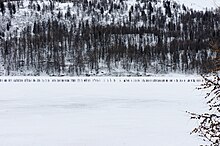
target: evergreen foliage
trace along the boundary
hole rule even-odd
[[[105,67],[111,74],[116,68],[121,68],[127,71],[162,73],[174,72],[191,73],[203,73],[208,72],[206,67],[212,58],[213,53],[211,53],[209,43],[213,38],[220,37],[219,28],[220,15],[215,10],[209,11],[195,11],[168,1],[163,1],[163,7],[156,7],[157,1],[137,1],[134,6],[129,7],[126,1],[108,0],[101,1],[95,0],[88,1],[88,0],[81,1],[75,0],[71,2],[63,0],[61,1],[51,1],[42,5],[34,1],[30,1],[29,6],[30,14],[36,17],[33,23],[27,23],[22,31],[12,30],[13,26],[8,19],[7,25],[0,32],[0,37],[5,38],[0,41],[0,49],[5,51],[0,52],[5,71],[7,67],[9,74],[20,72],[32,71],[37,75],[44,73],[51,75],[58,75],[62,74],[71,75],[82,75],[89,72],[98,73]],[[17,8],[14,2],[7,2],[9,12],[12,20],[16,13],[22,8],[22,1],[17,1]],[[63,10],[57,9],[58,2],[69,2],[69,5]],[[1,13],[0,17],[4,17],[6,2],[0,4]],[[44,15],[49,15],[46,20]],[[8,31],[4,35],[4,30]]]

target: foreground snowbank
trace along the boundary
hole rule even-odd
[[[203,99],[203,93],[195,89],[201,84],[201,78],[192,76],[185,77],[183,76],[172,76],[168,77],[105,77],[1,77],[0,90],[0,145],[9,146],[67,146],[148,146],[193,146],[199,145],[201,141],[194,136],[190,136],[189,133],[195,125],[189,118],[185,111],[202,112],[206,110],[205,102]],[[17,80],[23,80],[23,82],[17,82]]]

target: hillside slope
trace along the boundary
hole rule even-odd
[[[93,0],[75,1],[71,2],[67,1],[28,1],[26,0],[18,2],[15,1],[0,3],[0,30],[1,66],[0,70],[2,75],[40,75],[44,74],[51,75],[128,75],[144,75],[148,73],[166,73],[171,72],[196,73],[207,72],[206,66],[212,66],[212,64],[208,64],[213,55],[210,51],[208,44],[219,36],[219,15],[212,7],[216,4],[211,2],[206,5],[209,8],[202,8],[197,5],[191,4],[185,0],[178,3],[173,1],[139,0],[115,0],[111,1],[107,0]]]
[[[175,0],[176,2],[180,4],[184,4],[186,6],[195,10],[201,11],[205,11],[207,9],[215,9],[220,6],[220,1],[218,0],[192,0],[194,1],[190,0]]]

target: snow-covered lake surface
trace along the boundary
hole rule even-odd
[[[142,77],[138,78],[130,77],[118,78],[114,77],[98,77],[58,78],[40,77],[36,78],[32,77],[0,77],[0,145],[3,146],[196,146],[202,142],[197,136],[193,136],[189,134],[192,129],[197,123],[191,121],[186,111],[197,112],[201,112],[206,110],[205,102],[203,97],[204,93],[195,89],[201,84],[201,77],[194,77],[173,76],[171,77]]]

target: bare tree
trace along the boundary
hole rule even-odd
[[[218,73],[219,69],[218,65],[220,62],[218,55],[213,60],[217,66],[216,66],[209,71],[213,72],[208,75],[202,75],[203,78],[205,82],[204,82],[200,88],[197,89],[204,89],[209,91],[205,97],[205,98],[209,107],[209,109],[206,113],[198,114],[194,113],[190,113],[191,117],[191,119],[196,119],[199,123],[198,127],[194,128],[191,133],[192,134],[197,134],[205,141],[209,143],[206,145],[213,146],[219,146],[220,144],[220,78]],[[211,45],[211,46],[216,53],[220,51],[220,47],[219,46],[215,44],[216,45]]]

